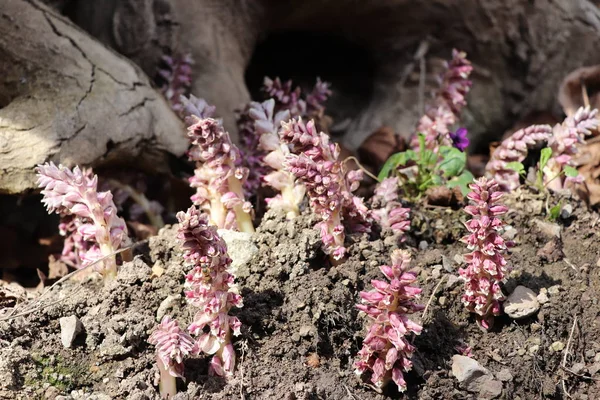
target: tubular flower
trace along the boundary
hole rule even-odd
[[[356,374],[360,376],[366,373],[370,373],[370,378],[376,389],[381,390],[391,379],[395,382],[401,392],[406,391],[406,384],[403,373],[409,371],[412,367],[411,359],[415,349],[408,339],[410,333],[421,334],[422,327],[408,318],[407,316],[423,309],[422,305],[416,304],[415,300],[421,292],[420,288],[411,285],[416,281],[416,272],[409,272],[410,254],[407,250],[394,250],[391,257],[392,261],[392,266],[380,266],[381,270],[389,282],[377,280],[372,280],[373,291],[361,292],[362,304],[355,306],[360,310],[366,313],[372,322],[363,343],[363,347],[358,354],[358,359],[355,363]]]
[[[188,154],[191,161],[197,162],[194,176],[190,178],[190,184],[197,192],[191,197],[192,201],[204,211],[208,213],[213,224],[220,228],[235,229],[245,232],[253,232],[254,230],[251,218],[252,207],[250,203],[246,201],[243,191],[243,184],[248,175],[248,169],[240,166],[241,161],[240,152],[232,142],[228,133],[224,130],[221,121],[211,118],[205,118],[192,113],[186,121],[191,124],[188,128],[188,133],[192,146]]]
[[[191,334],[197,337],[195,353],[203,352],[210,355],[214,354],[209,367],[209,373],[221,376],[232,376],[235,365],[235,354],[231,340],[231,334],[236,336],[240,334],[241,323],[237,318],[228,315],[232,307],[242,308],[243,303],[236,284],[234,275],[229,269],[232,260],[228,256],[225,242],[217,233],[216,227],[209,224],[208,217],[193,206],[185,213],[180,211],[177,215],[179,223],[178,238],[184,250],[184,258],[187,264],[193,268],[186,276],[186,285],[188,289],[185,293],[188,303],[198,309],[193,322],[188,328]]]
[[[181,97],[189,93],[191,85],[191,79],[193,60],[191,54],[177,55],[173,57],[166,55],[162,57],[162,61],[165,67],[158,70],[158,76],[162,81],[159,86],[164,95],[174,111],[181,116],[183,116],[184,106],[181,101]]]
[[[307,112],[307,117],[314,118],[319,118],[323,116],[325,108],[324,104],[331,95],[330,85],[328,82],[324,82],[317,78],[317,81],[312,91],[306,96]]]
[[[263,162],[270,172],[263,177],[263,181],[279,193],[275,197],[265,199],[269,208],[279,208],[285,211],[289,220],[299,215],[299,205],[305,196],[305,186],[295,183],[295,176],[284,169],[284,161],[290,153],[288,146],[281,143],[278,133],[278,129],[282,121],[288,120],[290,114],[288,110],[280,111],[274,115],[275,102],[272,98],[262,103],[251,102],[250,106],[249,115],[254,121],[254,129],[258,138],[258,149],[266,153]]]
[[[188,333],[180,329],[177,320],[172,320],[167,314],[162,320],[157,328],[148,339],[149,343],[155,345],[157,349],[157,355],[159,360],[163,365],[167,372],[173,377],[178,377],[183,378],[184,367],[183,362],[183,358],[189,355],[194,348],[194,341]]]
[[[491,158],[486,166],[487,174],[496,181],[501,188],[506,191],[510,191],[515,189],[520,186],[519,176],[518,172],[506,166],[512,162],[523,162],[527,156],[528,150],[539,146],[543,143],[547,141],[552,134],[552,127],[548,125],[533,125],[526,128],[518,130],[502,142],[498,148],[492,153]]]
[[[390,229],[394,232],[400,234],[400,241],[404,241],[404,235],[410,228],[410,222],[409,218],[410,208],[404,208],[398,200],[399,180],[396,176],[385,179],[378,183],[375,189],[375,193],[372,199],[377,208],[373,208],[373,217],[378,221],[382,228]]]
[[[464,258],[468,267],[459,269],[459,274],[465,282],[465,292],[462,297],[462,301],[470,312],[476,313],[479,325],[488,330],[493,322],[493,316],[499,315],[501,311],[500,304],[505,298],[499,285],[504,280],[507,269],[507,263],[503,255],[511,242],[506,243],[501,236],[503,229],[503,221],[497,217],[504,214],[509,210],[506,206],[498,204],[503,194],[498,185],[495,181],[482,177],[470,185],[471,191],[468,195],[471,205],[465,206],[465,212],[474,217],[465,224],[469,234],[461,239],[471,251]]]
[[[346,228],[352,232],[369,232],[371,227],[370,222],[370,212],[363,203],[362,199],[354,196],[352,192],[358,188],[363,171],[351,171],[347,172],[344,164],[338,160],[339,154],[339,146],[329,142],[329,136],[323,133],[318,133],[312,120],[305,124],[301,118],[283,123],[279,133],[282,142],[288,144],[291,152],[286,158],[285,163],[286,170],[292,173],[306,188],[313,212],[321,217],[322,221],[315,226],[320,232],[326,253],[330,255],[336,263],[345,257],[346,250],[344,246],[345,232]]]
[[[74,245],[73,249],[78,251],[76,258],[81,259],[83,267],[103,257],[108,256],[103,262],[104,265],[100,272],[106,276],[116,276],[117,266],[114,252],[119,249],[128,236],[125,221],[117,216],[114,202],[110,191],[98,192],[98,176],[82,171],[78,166],[71,170],[61,165],[57,167],[53,162],[37,166],[38,184],[42,189],[43,202],[49,212],[55,212],[64,217],[72,215],[74,220],[72,225],[68,227],[68,223],[62,227],[66,232],[76,227],[78,237],[73,237],[72,243],[68,240],[66,245]],[[90,247],[85,246],[81,242],[90,242]]]
[[[435,149],[439,146],[452,146],[453,142],[450,135],[450,128],[459,121],[461,111],[466,105],[466,96],[470,89],[472,82],[468,79],[471,73],[473,68],[471,64],[466,58],[466,53],[454,49],[452,53],[452,59],[446,65],[446,70],[441,79],[440,87],[434,99],[433,104],[427,107],[425,114],[421,118],[417,127],[417,132],[424,134],[427,148]],[[419,147],[417,136],[415,137],[412,144],[415,149]]]
[[[572,166],[572,158],[578,151],[578,145],[584,142],[584,138],[591,133],[590,130],[598,127],[599,121],[597,115],[599,110],[581,107],[574,115],[567,117],[563,123],[555,125],[552,131],[552,134],[548,140],[548,145],[552,150],[552,155],[548,163],[544,169],[544,182],[547,183],[548,187],[555,190],[563,188],[565,183],[570,180],[576,183],[580,183],[584,180],[579,176],[570,178],[558,177],[565,166]]]
[[[266,95],[266,97],[274,99],[276,103],[276,111],[288,110],[292,118],[306,115],[307,107],[306,101],[301,98],[302,92],[301,88],[299,87],[292,89],[292,81],[289,80],[283,84],[278,76],[273,80],[266,76],[264,79],[262,90]]]
[[[260,138],[264,133],[264,124],[270,124],[274,122],[275,132],[279,129],[280,121],[286,120],[297,117],[315,118],[320,121],[324,116],[324,104],[331,94],[330,83],[322,82],[318,77],[314,88],[305,96],[299,86],[292,90],[292,80],[282,83],[278,77],[273,80],[265,76],[262,91],[268,99],[273,101],[273,108],[271,112],[276,120],[267,122],[264,118],[271,118],[261,114],[268,112],[266,102],[260,103],[251,102],[238,114],[237,122],[242,144],[244,163],[249,169],[249,175],[244,187],[248,193],[254,193],[264,182],[263,178],[269,173],[271,168],[269,164],[274,160],[265,160],[265,156],[273,151],[272,149],[264,149],[264,142]],[[273,140],[269,140],[268,148],[273,146]],[[257,123],[261,125],[263,133],[258,132],[259,127]],[[287,112],[287,116],[283,116],[282,112]],[[262,103],[263,111],[259,110]],[[281,205],[277,198],[276,204]],[[255,115],[250,115],[251,111]],[[272,186],[268,181],[268,186]]]

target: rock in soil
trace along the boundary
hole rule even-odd
[[[83,324],[76,315],[72,315],[68,317],[63,317],[59,320],[61,331],[61,341],[64,348],[70,348],[78,334],[82,332],[83,328]]]
[[[535,293],[530,289],[523,286],[517,286],[513,292],[508,297],[504,304],[504,312],[510,317],[514,319],[519,319],[528,317],[535,314],[539,310],[540,306]]]
[[[493,375],[485,368],[472,358],[460,355],[454,355],[452,358],[452,373],[457,379],[469,392],[478,393],[480,399],[493,399],[499,396],[502,391],[502,383],[494,379]]]

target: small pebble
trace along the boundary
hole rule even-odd
[[[418,248],[422,251],[427,250],[427,249],[429,246],[429,245],[426,241],[422,240],[424,241],[419,242]]]
[[[560,288],[561,288],[560,285],[556,285],[552,286],[547,289],[547,293],[551,295],[554,295],[559,294]]]
[[[559,352],[563,350],[565,346],[564,343],[560,342],[561,341],[556,341],[550,345],[549,350],[553,352]]]
[[[565,204],[562,208],[560,213],[560,217],[563,219],[568,219],[572,214],[573,210],[573,206],[570,204]]]
[[[541,346],[537,345],[534,345],[529,348],[529,353],[533,355],[534,354],[538,352],[539,351],[539,347]]]
[[[499,371],[496,375],[496,376],[500,381],[507,382],[512,381],[513,377],[509,369],[507,368],[503,368],[503,369]]]
[[[440,297],[438,301],[441,306],[445,306],[447,303],[447,298],[445,296],[441,296],[443,297]]]

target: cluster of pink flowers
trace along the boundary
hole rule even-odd
[[[242,308],[243,303],[234,280],[234,276],[229,269],[232,260],[228,257],[226,243],[217,233],[216,227],[209,224],[208,217],[192,205],[186,213],[180,212],[176,215],[179,222],[178,240],[183,244],[185,262],[193,268],[186,276],[186,285],[188,289],[185,294],[189,304],[198,309],[193,322],[188,328],[189,332],[197,338],[195,352],[203,352],[207,354],[214,354],[209,367],[209,373],[221,376],[230,376],[233,372],[235,365],[235,353],[231,340],[232,334],[236,336],[240,334],[241,323],[237,318],[228,315],[232,307]]]
[[[156,345],[159,364],[162,363],[161,370],[165,370],[173,377],[183,378],[184,367],[183,363],[183,359],[193,352],[195,345],[193,338],[186,332],[180,328],[177,320],[172,320],[170,316],[165,316],[157,328],[151,335],[148,340],[151,344]]]
[[[380,266],[381,270],[389,282],[377,280],[372,280],[373,290],[359,293],[364,304],[356,305],[359,310],[364,311],[371,320],[371,324],[355,363],[356,373],[360,376],[367,372],[371,375],[370,379],[377,389],[382,389],[391,379],[395,382],[401,392],[407,388],[403,372],[408,372],[412,367],[411,359],[415,348],[410,342],[408,336],[412,333],[419,335],[423,327],[409,319],[408,315],[422,310],[423,306],[415,303],[415,299],[422,292],[420,288],[411,285],[416,281],[416,273],[409,271],[411,258],[409,252],[405,250],[394,250],[391,256],[392,266]]]
[[[291,219],[299,215],[299,206],[305,195],[305,186],[295,182],[295,176],[284,169],[284,163],[290,152],[287,145],[281,143],[278,132],[281,123],[290,119],[290,110],[284,110],[274,113],[275,102],[272,98],[262,103],[252,102],[250,106],[249,115],[254,122],[255,135],[259,138],[257,147],[266,154],[263,159],[263,165],[268,168],[268,172],[262,178],[263,182],[279,193],[274,197],[265,199],[268,207],[281,209],[287,213],[287,218]]]
[[[548,162],[544,170],[544,179],[550,189],[562,189],[565,183],[569,181],[576,183],[580,183],[584,180],[581,176],[575,177],[562,177],[556,178],[563,170],[565,166],[573,166],[572,161],[573,157],[578,151],[578,145],[584,142],[584,138],[591,133],[590,130],[597,129],[599,122],[597,115],[599,110],[581,107],[574,115],[567,117],[562,124],[557,124],[554,128],[552,134],[548,140],[548,145],[552,150],[552,156]]]
[[[485,329],[489,329],[493,321],[493,316],[501,314],[500,302],[505,298],[499,285],[504,280],[507,269],[507,263],[503,255],[511,242],[505,242],[501,235],[503,228],[503,221],[499,217],[509,211],[506,206],[498,204],[503,194],[499,186],[495,181],[482,177],[470,185],[471,191],[468,195],[471,205],[465,206],[465,212],[474,217],[465,224],[469,234],[462,239],[471,252],[464,256],[468,267],[459,269],[459,274],[465,281],[465,291],[462,300],[469,311],[477,314],[478,323]]]
[[[410,228],[410,221],[409,219],[410,209],[405,207],[398,201],[399,195],[399,179],[396,177],[391,177],[383,180],[376,186],[372,200],[377,207],[372,210],[373,217],[377,220],[382,228],[386,229],[390,229],[394,232],[400,234],[400,240],[404,240],[404,235]]]
[[[548,125],[534,125],[519,130],[503,141],[500,145],[493,153],[486,167],[487,173],[496,180],[499,185],[506,191],[513,190],[520,186],[519,176],[518,172],[513,169],[508,168],[508,164],[512,162],[523,162],[527,156],[528,150],[539,146],[548,140],[552,133],[552,127]]]
[[[163,82],[160,83],[160,88],[173,110],[182,116],[184,107],[181,101],[181,97],[189,93],[191,86],[191,80],[193,60],[190,54],[184,54],[171,57],[166,55],[162,57],[162,61],[166,67],[158,69],[158,76]]]
[[[507,191],[514,190],[520,186],[519,174],[514,170],[507,167],[510,162],[523,162],[526,158],[529,150],[537,148],[546,143],[552,151],[552,156],[543,170],[544,182],[551,189],[562,189],[567,181],[581,182],[581,177],[564,177],[560,175],[565,166],[572,166],[572,160],[577,151],[577,146],[584,141],[585,136],[589,135],[591,129],[597,128],[599,121],[597,117],[598,110],[582,107],[574,115],[567,117],[562,124],[556,124],[553,128],[549,125],[534,125],[519,130],[503,141],[493,153],[491,158],[486,167],[487,174],[495,179],[502,188]]]
[[[316,83],[312,91],[306,95],[304,99],[302,97],[302,91],[300,87],[292,88],[292,82],[290,79],[283,84],[279,78],[271,79],[265,76],[262,90],[268,97],[274,99],[276,103],[275,111],[288,110],[291,118],[301,117],[314,118],[322,116],[324,109],[323,103],[331,96],[330,84],[322,81],[318,78]]]
[[[70,233],[71,239],[66,241],[63,251],[63,258],[74,262],[76,267],[80,260],[83,267],[104,257],[109,256],[103,262],[104,266],[99,270],[104,276],[116,276],[117,265],[115,253],[127,239],[127,228],[124,220],[118,217],[116,213],[117,209],[113,201],[111,191],[98,192],[98,177],[89,171],[82,171],[78,166],[71,170],[61,165],[57,167],[53,162],[37,166],[38,184],[42,189],[43,201],[49,212],[56,212],[62,216],[61,232]]]
[[[299,118],[282,123],[280,134],[281,141],[288,144],[291,152],[287,157],[285,163],[286,169],[292,173],[305,185],[313,212],[321,217],[322,221],[316,227],[320,232],[326,253],[331,255],[334,262],[338,262],[345,257],[346,251],[344,244],[346,228],[352,232],[366,232],[370,231],[371,214],[361,199],[351,193],[358,188],[362,176],[362,171],[347,171],[345,166],[339,159],[339,145],[329,142],[329,136],[317,131],[312,120],[306,124]]]
[[[466,106],[466,96],[470,89],[472,82],[468,79],[471,73],[473,68],[471,64],[466,58],[466,53],[457,50],[453,50],[452,55],[452,60],[446,64],[446,71],[441,79],[440,88],[435,97],[432,105],[427,107],[425,115],[422,116],[417,127],[417,132],[425,135],[427,148],[435,149],[439,146],[453,146],[450,128],[454,125],[458,123],[462,109]],[[418,141],[415,136],[412,143],[414,148],[418,148]]]
[[[186,121],[191,125],[187,128],[192,147],[188,153],[190,160],[197,162],[194,176],[190,178],[190,184],[196,191],[191,200],[204,211],[208,213],[213,224],[220,228],[233,229],[246,232],[254,232],[251,215],[252,211],[252,205],[244,199],[243,185],[248,175],[248,169],[241,166],[241,157],[238,148],[233,144],[229,135],[223,127],[221,121],[203,115],[212,113],[212,109],[203,102],[197,99],[192,99],[184,105],[192,111]]]
[[[278,164],[273,153],[268,160],[264,158],[269,154],[273,152],[273,148],[280,145],[275,143],[275,138],[279,141],[277,133],[281,122],[295,117],[318,118],[323,117],[325,108],[324,104],[331,94],[329,83],[323,82],[318,78],[314,87],[310,93],[304,95],[300,87],[293,88],[291,79],[284,83],[278,78],[272,79],[265,77],[262,91],[273,104],[271,112],[271,105],[265,102],[261,103],[252,102],[245,107],[243,111],[239,113],[237,122],[243,150],[244,163],[248,166],[250,173],[245,186],[248,193],[255,193],[262,183],[272,186],[270,182],[262,179],[274,170],[282,170],[277,166],[273,167],[269,164]],[[270,131],[266,133],[265,128],[273,123],[274,129],[269,126]],[[276,199],[273,206],[282,204]],[[268,141],[262,137],[267,134]]]

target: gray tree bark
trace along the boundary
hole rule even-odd
[[[188,146],[184,127],[160,94],[153,89],[143,71],[133,63],[96,41],[71,22],[35,0],[3,0],[0,10],[0,193],[18,193],[35,187],[34,167],[41,162],[52,161],[69,165],[93,165],[113,163],[156,171],[161,169],[166,151],[181,156]]]

